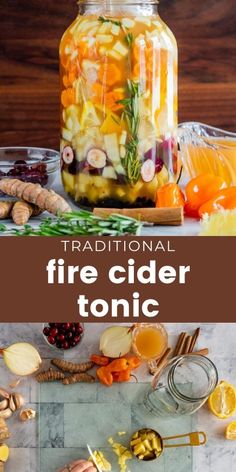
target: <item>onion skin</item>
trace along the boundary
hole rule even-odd
[[[121,357],[125,355],[130,352],[132,344],[132,334],[129,327],[113,326],[106,329],[102,334],[100,338],[100,350],[104,356],[111,358],[116,358]]]

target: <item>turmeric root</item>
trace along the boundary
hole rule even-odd
[[[42,210],[35,206],[28,203],[24,201],[19,201],[15,203],[14,204],[11,213],[12,218],[15,224],[20,225],[24,225],[27,223],[31,216],[35,216],[40,214],[41,212],[42,214]]]
[[[7,440],[10,436],[10,434],[8,428],[4,419],[2,418],[0,418],[0,441],[2,441]]]
[[[71,209],[69,205],[62,197],[57,194],[52,190],[48,190],[42,187],[39,184],[27,183],[17,179],[9,179],[5,178],[0,181],[0,190],[6,194],[10,196],[14,196],[27,202],[33,204],[37,206],[42,210],[46,210],[50,213],[57,215],[58,213],[62,213],[71,212]]]
[[[86,373],[78,373],[71,376],[64,378],[65,379],[61,381],[64,385],[68,385],[76,383],[91,383],[95,382],[95,378],[92,376]]]
[[[65,376],[62,372],[58,372],[50,368],[46,371],[43,371],[37,374],[35,377],[38,383],[50,382],[63,380]]]
[[[0,219],[4,219],[9,217],[11,213],[11,210],[14,202],[2,201],[0,203]]]
[[[60,359],[55,358],[51,360],[52,365],[56,366],[59,369],[64,372],[67,372],[73,374],[78,373],[82,373],[86,372],[91,369],[94,365],[94,363],[89,361],[90,362],[85,363],[77,364],[70,362],[64,361],[66,360]]]

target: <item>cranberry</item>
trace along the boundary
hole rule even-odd
[[[71,342],[70,340],[70,345],[71,347],[75,347],[77,344],[73,339]]]
[[[55,323],[48,323],[49,327],[55,327]]]
[[[47,168],[46,164],[43,163],[43,162],[39,162],[41,163],[34,164],[31,166],[31,170],[36,171],[42,174],[45,173],[46,173]]]
[[[68,331],[70,329],[71,325],[71,323],[63,323],[62,325],[62,329],[65,329],[63,330]]]
[[[49,336],[50,332],[50,331],[49,327],[45,327],[43,330],[43,334],[46,336]]]
[[[54,345],[56,341],[54,337],[53,336],[49,336],[48,338],[48,342],[53,345],[53,343]]]
[[[7,175],[2,171],[0,169],[0,177],[5,177]]]
[[[62,324],[63,323],[55,323],[55,327],[59,329],[61,328]]]
[[[63,345],[60,341],[58,341],[56,342],[56,346],[58,349],[62,349]]]
[[[76,332],[76,327],[74,326],[72,326],[70,330],[73,334],[74,333]]]
[[[162,170],[164,164],[162,159],[161,158],[157,158],[156,160],[155,167],[155,172],[158,173]]]
[[[65,335],[63,334],[58,334],[57,337],[57,341],[63,342],[65,339]]]
[[[74,337],[74,341],[76,344],[77,345],[80,341],[81,338],[79,334],[78,336],[76,336]]]
[[[19,174],[20,176],[20,172],[15,168],[10,169],[7,173],[7,176],[14,177],[18,176]]]
[[[51,329],[50,330],[50,336],[56,337],[58,333],[58,329],[57,328],[53,328]]]
[[[71,331],[69,331],[66,336],[66,338],[68,341],[72,339],[73,339],[74,335]]]
[[[66,341],[64,341],[62,345],[62,348],[65,350],[69,349],[70,347],[69,343]]]
[[[24,160],[16,160],[14,164],[14,167],[17,172],[22,173],[28,171],[28,167],[26,161]]]

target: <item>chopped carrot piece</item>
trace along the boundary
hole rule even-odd
[[[110,86],[111,86],[120,81],[121,81],[122,76],[121,71],[115,64],[111,63],[106,63],[102,65],[101,66],[99,70],[98,77],[100,81]]]

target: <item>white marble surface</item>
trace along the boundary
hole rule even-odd
[[[143,227],[141,235],[144,236],[198,236],[200,230],[200,226],[199,222],[193,219],[189,218],[185,218],[184,224],[181,226],[151,226]],[[67,196],[63,188],[60,175],[58,174],[56,181],[54,182],[53,187],[56,191],[67,199]],[[42,218],[50,214],[45,213],[39,217],[30,220],[30,224],[35,227],[38,226]],[[1,220],[1,223],[5,223],[10,229],[15,226],[8,220]],[[78,210],[78,207],[74,206],[74,208]]]
[[[236,449],[234,441],[228,441],[224,439],[224,429],[230,420],[219,420],[211,414],[205,405],[196,415],[195,421],[198,429],[206,432],[208,436],[208,442],[206,446],[193,449],[193,472],[221,472],[225,470],[229,472],[236,472]],[[210,356],[218,368],[219,378],[236,384],[236,324],[207,324],[201,324],[201,335],[198,347],[208,347],[210,351]],[[9,421],[9,427],[12,433],[9,443],[11,447],[11,459],[5,468],[5,472],[36,472],[37,446],[37,421],[23,424],[19,421],[17,413]],[[46,344],[42,336],[42,324],[0,324],[0,347],[16,341],[28,341],[37,346],[44,360],[50,358],[55,355],[55,350]],[[93,351],[98,348],[99,333],[104,329],[105,324],[85,324],[85,335],[80,347],[65,353],[67,359],[86,360]],[[39,400],[39,391],[38,386],[32,378],[22,381],[16,389],[24,395],[27,405],[37,409]],[[193,331],[199,324],[170,323],[165,325],[169,333],[170,344],[174,344],[178,335],[182,331]],[[1,359],[0,369],[1,386],[7,387],[10,381],[14,378],[5,367]],[[146,380],[146,369],[144,365],[139,371],[140,380]],[[60,399],[55,397],[55,404]],[[49,361],[45,360],[45,365]]]

